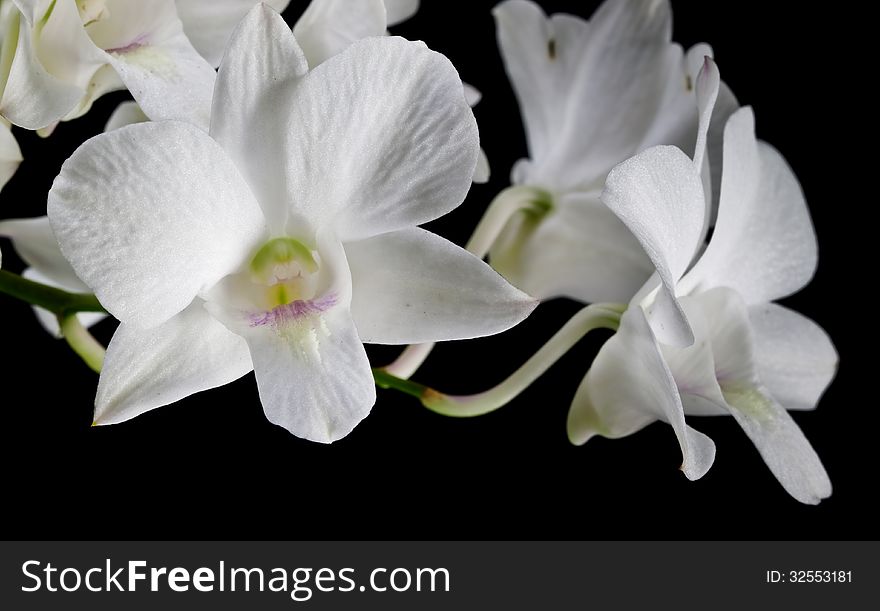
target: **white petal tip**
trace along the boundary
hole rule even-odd
[[[792,490],[788,490],[789,494],[796,500],[801,503],[814,506],[819,504],[824,500],[830,497],[832,493],[832,485],[826,474],[820,481],[816,482],[811,490],[798,491]]]
[[[577,446],[583,446],[585,443],[598,434],[594,431],[576,431],[568,430],[568,439],[571,444]]]

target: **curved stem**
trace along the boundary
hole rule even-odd
[[[381,388],[388,389],[393,389],[415,397],[420,399],[429,389],[425,386],[421,384],[397,377],[380,368],[373,368],[373,375],[375,384]]]
[[[105,354],[105,349],[89,332],[80,322],[75,314],[69,314],[63,317],[59,316],[59,323],[62,335],[73,350],[94,371],[100,374]]]
[[[0,270],[0,293],[4,293],[25,302],[49,311],[57,317],[62,335],[70,346],[93,371],[100,372],[103,362],[105,349],[81,324],[76,316],[77,312],[107,312],[93,294],[72,293],[58,288],[32,281],[4,270]]]
[[[406,380],[412,376],[425,361],[435,346],[435,343],[424,343],[422,344],[414,344],[406,346],[401,354],[390,364],[382,368],[387,373],[398,378]]]
[[[549,196],[541,190],[526,186],[512,186],[500,192],[489,205],[474,231],[465,248],[480,259],[485,258],[491,247],[512,217],[521,212],[544,212],[549,209]],[[413,375],[427,358],[433,349],[434,343],[408,345],[395,361],[383,368],[387,372],[401,379],[407,379]]]
[[[500,384],[486,391],[471,395],[460,396],[443,394],[432,389],[426,389],[420,398],[424,406],[440,414],[455,417],[468,417],[486,414],[503,406],[520,394],[590,331],[599,328],[618,329],[620,317],[626,306],[622,304],[594,304],[584,308],[575,315],[543,346],[516,371]]]
[[[467,250],[480,258],[484,258],[511,218],[518,213],[523,211],[544,212],[549,209],[549,196],[542,191],[532,187],[524,186],[512,186],[500,192],[489,205],[474,231],[466,246]]]

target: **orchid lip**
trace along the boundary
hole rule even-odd
[[[268,326],[276,327],[308,317],[320,314],[327,311],[338,303],[338,298],[336,294],[331,292],[314,299],[296,300],[289,303],[277,306],[267,311],[250,313],[248,317],[249,327],[257,327]]]

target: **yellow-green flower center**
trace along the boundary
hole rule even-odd
[[[284,237],[270,240],[259,249],[250,262],[250,270],[253,281],[268,286],[266,295],[269,309],[295,301],[310,299],[315,296],[317,276],[320,267],[315,252],[299,240]]]

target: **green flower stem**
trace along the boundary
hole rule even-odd
[[[388,389],[393,389],[415,397],[421,399],[430,389],[424,385],[404,379],[399,378],[387,372],[380,368],[373,368],[373,375],[376,385],[381,388]]]
[[[73,350],[94,371],[100,374],[106,350],[89,332],[80,322],[75,314],[69,314],[64,317],[59,317],[59,323],[62,335]]]
[[[490,204],[477,226],[467,244],[466,249],[479,258],[485,258],[491,247],[512,217],[519,213],[543,214],[550,208],[549,197],[546,193],[532,187],[522,186],[512,186],[500,192]],[[408,345],[395,361],[382,369],[398,378],[407,379],[412,376],[428,357],[434,347],[433,343]]]
[[[617,330],[622,312],[627,308],[623,304],[594,304],[586,307],[576,314],[540,349],[515,372],[500,384],[486,391],[472,395],[460,396],[444,394],[429,388],[424,391],[420,397],[423,405],[433,411],[443,415],[455,417],[468,417],[482,415],[493,411],[505,405],[521,393],[590,331],[599,328]]]
[[[4,270],[0,270],[0,292],[49,311],[57,317],[62,335],[70,346],[93,371],[100,372],[105,352],[104,348],[80,323],[76,316],[77,312],[107,312],[94,295],[74,293],[29,280]]]
[[[0,292],[7,294],[18,299],[47,310],[58,316],[63,316],[80,312],[100,312],[105,313],[106,311],[94,295],[74,293],[29,280],[5,270],[0,270]]]

